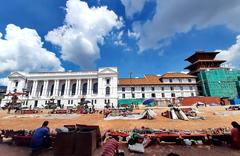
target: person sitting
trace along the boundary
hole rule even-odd
[[[49,122],[48,121],[44,121],[42,125],[42,127],[36,129],[32,137],[31,143],[32,151],[33,152],[37,152],[41,150],[41,149],[48,148],[51,146],[51,141],[50,137],[49,132],[50,131],[48,127],[47,127]]]
[[[231,124],[233,127],[231,131],[231,144],[232,148],[239,149],[240,149],[240,125],[235,121],[234,120]]]

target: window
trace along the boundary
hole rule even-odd
[[[122,87],[122,91],[125,92],[125,87]]]
[[[133,92],[132,94],[132,98],[135,98],[135,94]]]
[[[169,79],[169,82],[172,82],[172,79]]]
[[[182,82],[182,79],[179,79],[179,82]]]
[[[87,83],[84,83],[83,86],[82,94],[85,95],[87,94]]]
[[[65,88],[65,84],[63,84],[61,88],[61,96],[65,95],[64,94]]]
[[[194,93],[191,93],[192,98],[194,95]]]
[[[71,104],[73,104],[73,100],[71,100]]]
[[[125,98],[125,94],[122,94],[122,98],[124,99]]]
[[[180,90],[183,90],[183,87],[181,85]]]
[[[110,95],[110,87],[106,87],[106,95]]]
[[[54,88],[54,83],[51,87],[50,96],[54,95],[53,94]]]
[[[175,93],[171,93],[171,97],[175,97]]]
[[[18,81],[15,82],[15,87],[19,86],[18,85]]]
[[[76,84],[75,82],[72,86],[72,94],[70,95],[75,95],[76,93]]]
[[[161,90],[164,91],[164,87],[161,87]]]
[[[109,84],[110,84],[110,79],[106,79],[106,83]]]
[[[191,86],[188,88],[191,90],[193,90],[193,87]]]
[[[68,104],[70,104],[70,100],[68,100]]]
[[[143,92],[142,94],[142,98],[145,98],[145,94]]]
[[[188,79],[188,82],[192,82],[192,80],[190,79]]]
[[[156,89],[153,87],[151,87],[151,90],[154,91]]]
[[[98,92],[98,83],[94,83],[93,88],[93,94],[97,94]]]
[[[145,91],[145,88],[143,87],[141,87],[141,91]]]
[[[133,87],[131,87],[131,91],[135,91],[135,88]]]
[[[97,102],[97,100],[95,100],[95,105]]]
[[[40,91],[40,96],[42,96],[43,90],[43,86],[42,84]]]
[[[170,87],[170,90],[174,90],[174,87]]]
[[[165,96],[165,94],[163,92],[162,95],[163,99]]]
[[[153,98],[157,97],[156,96],[155,93],[152,93],[151,96]]]

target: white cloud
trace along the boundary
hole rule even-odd
[[[123,35],[124,32],[122,31],[124,30],[120,31],[116,37],[116,40],[114,42],[115,45],[120,46],[126,46],[126,42],[125,44],[122,39]]]
[[[7,86],[8,84],[8,78],[0,78],[0,86]]]
[[[95,7],[89,8],[86,2],[83,2],[79,0],[68,0],[66,4],[66,12],[65,21],[64,25],[53,30],[49,32],[45,37],[46,40],[60,47],[61,49],[61,58],[64,60],[70,61],[84,68],[90,68],[94,66],[96,60],[100,58],[100,52],[98,44],[103,44],[105,37],[115,28],[119,29],[122,25],[122,21],[113,11],[109,10],[105,6],[99,7]]]
[[[152,19],[149,20],[144,23],[135,22],[133,25],[133,31],[140,34],[140,38],[138,42],[138,46],[140,51],[144,51],[148,49],[158,49],[161,45],[164,40],[172,38],[176,33],[186,33],[190,31],[194,26],[197,29],[202,29],[213,26],[220,25],[224,25],[228,28],[235,31],[239,31],[240,23],[239,15],[240,15],[240,0],[230,0],[232,1],[221,0],[170,0],[166,2],[165,0],[157,0],[156,12]]]
[[[147,0],[121,0],[121,1],[125,8],[125,13],[128,18],[132,18],[136,13],[141,12],[143,8],[145,3]]]
[[[220,52],[217,56],[218,59],[222,59],[227,61],[225,65],[226,66],[233,68],[240,68],[240,64],[239,60],[240,56],[240,36],[239,34],[236,38],[236,43],[231,46],[226,50],[215,50]]]
[[[36,71],[63,70],[62,66],[61,68],[61,63],[54,53],[49,51],[42,47],[43,44],[40,37],[37,32],[33,29],[25,28],[21,29],[21,28],[13,24],[9,24],[6,28],[6,33],[3,39],[1,33],[0,36],[0,72],[12,71],[16,70],[27,71]]]
[[[138,39],[140,35],[139,33],[133,32],[129,30],[128,31],[128,37]]]

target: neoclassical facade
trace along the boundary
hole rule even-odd
[[[96,108],[103,108],[107,104],[117,106],[117,102],[118,96],[117,91],[118,75],[118,71],[116,67],[107,67],[103,68],[99,68],[97,71],[65,72],[38,72],[34,73],[20,72],[13,72],[8,76],[9,82],[7,89],[7,93],[28,91],[30,96],[19,96],[19,101],[24,101],[23,105],[27,107],[44,107],[49,100],[54,99],[58,106],[63,105],[66,107],[74,107],[79,103],[82,98],[84,98],[94,104]],[[5,105],[6,103],[10,101],[11,97],[6,96],[2,101],[1,106]]]

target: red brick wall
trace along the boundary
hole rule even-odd
[[[189,106],[198,102],[200,102],[208,104],[212,103],[219,104],[220,104],[220,100],[221,101],[219,97],[184,97],[180,103],[184,106]]]

